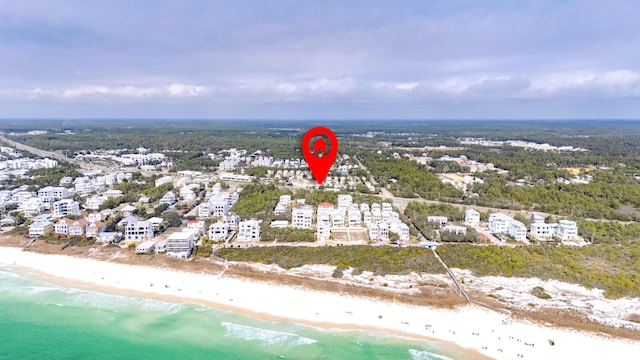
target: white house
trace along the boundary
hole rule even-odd
[[[318,225],[317,228],[317,241],[321,244],[323,244],[325,240],[329,239],[331,235],[331,227],[327,225]]]
[[[118,243],[122,237],[122,233],[114,232],[99,232],[98,236],[96,241],[102,243]]]
[[[299,229],[307,229],[312,227],[313,211],[313,207],[309,205],[304,206],[299,208],[292,209],[292,227]]]
[[[360,226],[361,224],[362,218],[361,214],[359,210],[350,210],[348,213],[348,218],[349,226]]]
[[[447,224],[449,225],[444,226],[443,230],[448,232],[453,233],[457,235],[466,235],[467,229],[465,226],[454,225],[452,224]]]
[[[131,205],[127,204],[120,209],[122,210],[120,210],[123,216],[130,216],[137,212],[137,208]]]
[[[507,233],[509,224],[513,219],[501,213],[494,213],[489,215],[489,229],[494,233]]]
[[[281,228],[279,229],[288,228],[289,226],[289,222],[286,220],[275,220],[270,223],[270,227],[273,228]]]
[[[343,210],[337,209],[331,213],[331,223],[333,227],[343,227],[345,224],[345,213]]]
[[[97,195],[87,198],[87,199],[85,203],[85,207],[86,209],[97,210],[99,209],[101,205],[105,203],[108,199],[106,196],[98,195]]]
[[[45,206],[41,198],[37,197],[33,197],[25,201],[21,204],[19,209],[23,212],[26,217],[32,217],[40,214],[45,210]]]
[[[177,202],[176,196],[175,195],[172,191],[168,191],[159,201],[161,203],[169,205],[172,205]]]
[[[343,194],[345,195],[338,195],[338,209],[342,209],[346,211],[350,206],[353,203],[352,196],[347,194]]]
[[[135,252],[137,254],[148,254],[152,253],[155,249],[155,243],[152,241],[146,241],[144,242],[143,242],[137,246],[136,245]]]
[[[53,225],[53,230],[55,234],[59,234],[66,235],[69,233],[69,224],[74,220],[72,220],[65,218],[61,218],[54,224]]]
[[[365,224],[369,224],[373,222],[373,217],[370,211],[368,210],[364,210],[363,213],[363,221]]]
[[[241,221],[238,226],[238,231],[237,240],[242,241],[250,241],[259,240],[261,236],[261,229],[259,220],[251,219],[253,220],[249,220]]]
[[[127,243],[140,243],[146,241],[152,240],[154,236],[152,225],[149,221],[128,221],[125,228],[125,237],[124,241]]]
[[[103,232],[106,228],[106,224],[100,221],[94,221],[89,223],[86,227],[85,233],[88,238],[90,237],[97,238],[99,233]]]
[[[378,224],[378,235],[379,239],[384,241],[389,240],[389,226],[385,223],[383,222]]]
[[[473,209],[469,209],[465,211],[465,225],[474,226],[475,226],[479,225],[480,221],[480,216],[479,212]]]
[[[558,236],[563,240],[574,240],[578,239],[578,235],[577,224],[575,221],[565,220],[560,220],[558,223],[557,232]]]
[[[155,180],[155,186],[157,187],[167,183],[171,183],[173,182],[173,178],[170,176],[164,176]]]
[[[552,239],[554,235],[556,235],[558,224],[554,223],[535,222],[530,225],[530,234],[533,239],[540,240],[548,240]]]
[[[515,220],[510,220],[509,225],[507,233],[517,241],[526,241],[526,235],[527,231],[526,227],[522,222]]]
[[[53,216],[56,217],[62,217],[62,216],[78,214],[80,213],[80,207],[78,202],[74,200],[70,199],[63,199],[53,203]]]
[[[372,223],[377,223],[375,224],[382,222],[382,215],[380,210],[381,209],[372,207],[371,213],[372,217]]]
[[[403,242],[405,242],[409,241],[410,237],[410,230],[408,225],[403,223],[401,223],[398,227],[400,240]]]
[[[240,220],[239,216],[234,214],[227,214],[223,216],[222,215],[221,221],[229,225],[229,229],[232,231],[237,230]]]
[[[427,219],[428,222],[433,222],[437,223],[441,226],[447,225],[446,224],[448,220],[446,216],[428,216]]]
[[[34,223],[29,226],[29,236],[33,237],[37,237],[42,235],[44,234],[52,228],[52,223],[48,221],[41,221],[43,222],[38,222]]]
[[[531,216],[532,223],[543,223],[545,222],[545,218],[539,214],[535,213],[532,213]]]
[[[375,240],[377,241],[379,237],[379,229],[377,224],[371,222],[367,224],[368,228],[368,233],[370,240]]]
[[[208,233],[209,239],[213,241],[219,241],[227,239],[230,233],[229,225],[223,222],[217,222],[209,226]]]
[[[188,258],[191,254],[193,250],[194,244],[194,236],[192,232],[175,232],[170,235],[167,239],[165,250],[167,256],[178,258]]]

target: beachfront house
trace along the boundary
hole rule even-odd
[[[165,250],[167,256],[186,259],[190,256],[193,250],[194,244],[194,236],[192,232],[175,232],[170,235],[167,239]]]
[[[325,240],[329,239],[331,235],[331,226],[329,225],[318,225],[317,228],[317,239],[318,243],[323,244]]]
[[[32,223],[29,227],[29,236],[33,237],[37,237],[43,235],[48,232],[52,230],[52,223],[49,221],[42,221],[40,222]]]
[[[85,231],[87,223],[87,221],[83,219],[73,220],[68,226],[68,229],[69,235],[74,236],[81,236],[85,235]]]
[[[241,221],[238,226],[239,230],[238,231],[237,240],[242,241],[250,241],[259,240],[261,236],[261,231],[260,220],[253,219],[249,220]]]
[[[137,221],[137,218],[136,221],[129,221],[125,228],[125,238],[124,240],[126,244],[135,243],[140,243],[146,241],[152,240],[154,236],[153,229],[151,223],[147,221]]]
[[[89,223],[86,227],[85,234],[86,232],[86,237],[90,237],[97,238],[99,233],[105,231],[106,227],[105,223],[101,221],[94,221]]]
[[[300,229],[307,229],[312,227],[313,209],[310,205],[306,205],[299,208],[292,209],[292,221],[291,223],[293,228]]]
[[[210,240],[215,241],[221,241],[227,239],[230,233],[230,229],[228,223],[219,222],[210,225],[208,233]]]
[[[155,243],[152,241],[147,241],[143,242],[137,246],[136,245],[135,252],[137,254],[151,254],[155,249]]]
[[[155,252],[158,253],[165,253],[167,240],[165,239],[166,240],[161,240],[161,241],[155,244]]]
[[[122,233],[116,232],[99,232],[96,241],[100,243],[104,243],[106,244],[113,243],[119,243],[122,237]]]
[[[73,220],[66,218],[61,218],[54,224],[53,225],[53,230],[55,234],[66,235],[69,233],[69,228],[68,230],[69,224],[74,221]]]

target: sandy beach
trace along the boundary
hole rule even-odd
[[[233,311],[251,316],[305,324],[325,328],[368,330],[440,342],[450,342],[469,350],[470,355],[480,353],[490,358],[503,359],[591,359],[613,354],[618,358],[631,358],[640,346],[640,342],[606,337],[588,333],[556,328],[512,319],[507,315],[471,305],[450,309],[412,306],[391,301],[384,301],[239,279],[226,276],[193,273],[151,267],[128,265],[61,255],[47,255],[24,251],[18,248],[0,247],[0,264],[28,269],[61,279],[89,284],[96,289],[113,290],[135,296],[145,296],[173,301],[194,302],[220,309]],[[549,344],[551,338],[556,345]]]

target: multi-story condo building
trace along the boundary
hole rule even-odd
[[[74,200],[70,199],[63,199],[53,203],[53,217],[60,217],[68,215],[74,215],[80,213],[80,207],[78,202]]]
[[[182,232],[177,232],[173,233],[167,238],[165,250],[167,256],[178,258],[188,258],[191,254],[193,250],[194,244],[194,232],[184,231]]]
[[[292,227],[299,229],[307,229],[312,227],[313,211],[313,207],[309,205],[306,205],[299,208],[292,209]]]
[[[124,241],[128,243],[139,243],[152,240],[154,236],[152,224],[148,221],[139,221],[135,218],[131,218],[126,224],[125,229],[125,236]]]
[[[260,221],[254,219],[250,220],[241,221],[238,226],[239,230],[238,231],[237,239],[241,241],[252,241],[259,240],[261,236],[261,232]]]

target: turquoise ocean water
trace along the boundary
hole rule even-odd
[[[61,286],[37,279],[13,269],[0,267],[0,359],[251,359],[463,359],[463,353],[453,349],[443,350],[425,342],[363,332],[322,330],[295,324],[261,320],[197,305],[164,302],[145,298],[121,296]]]

